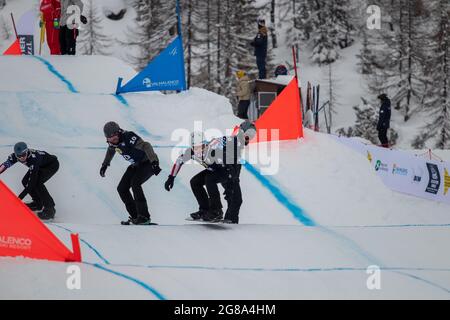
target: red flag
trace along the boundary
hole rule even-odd
[[[294,78],[275,100],[272,103],[268,109],[264,113],[255,123],[257,130],[257,135],[252,142],[259,142],[279,140],[294,140],[303,137],[303,133],[301,108],[301,104],[297,78]],[[278,130],[278,138],[275,134],[272,138],[273,129]]]
[[[77,234],[72,236],[72,241],[74,248],[74,254],[51,232],[29,208],[21,201],[17,197],[1,180],[0,182],[0,256],[15,257],[21,256],[30,258],[66,262],[81,262],[81,256]]]
[[[19,39],[15,39],[17,40],[2,54],[5,55],[22,55],[22,53],[20,45]]]

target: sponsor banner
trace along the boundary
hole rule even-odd
[[[181,38],[178,36],[171,44],[149,63],[147,67],[140,72],[136,76],[123,86],[122,85],[122,78],[120,78],[117,87],[116,94],[130,92],[153,91],[163,91],[168,90],[177,91],[186,90],[186,86],[184,69],[183,48]]]
[[[32,35],[18,35],[20,45],[22,54],[25,55],[34,55],[34,36]]]
[[[382,180],[384,184],[392,190],[436,201],[450,203],[450,177],[449,173],[450,169],[450,163],[427,159],[403,151],[386,149],[372,145],[366,144],[357,139],[351,138],[333,136],[334,139],[360,153],[366,157],[374,171]]]

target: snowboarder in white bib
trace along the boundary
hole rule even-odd
[[[240,165],[239,163],[240,153],[245,143],[245,138],[243,134],[239,134],[234,137],[222,137],[213,139],[208,142],[205,141],[201,132],[197,133],[191,133],[191,147],[178,157],[165,184],[165,188],[168,192],[173,188],[175,178],[184,163],[192,159],[206,168],[193,177],[190,182],[192,190],[199,206],[199,210],[190,215],[193,220],[201,220],[211,222],[216,222],[222,220],[223,216],[222,205],[218,185],[220,182],[225,189],[226,199],[228,203],[228,208],[224,218],[231,223],[238,223],[238,219],[239,209],[242,202],[242,198],[240,192],[239,181]]]
[[[122,155],[124,159],[131,163],[122,178],[117,188],[120,197],[124,204],[129,215],[129,220],[121,224],[129,224],[144,225],[151,224],[151,220],[145,195],[142,186],[152,175],[158,175],[161,171],[158,158],[150,143],[145,141],[133,132],[122,130],[116,122],[107,122],[104,127],[104,134],[107,140],[108,146],[107,152],[100,171],[101,177],[105,177],[105,172],[116,152]],[[132,196],[130,189],[134,192]]]

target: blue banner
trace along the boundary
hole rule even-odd
[[[148,66],[144,69],[125,85],[121,87],[122,78],[120,78],[117,86],[116,93],[117,94],[128,92],[153,91],[171,90],[176,91],[186,90],[186,85],[184,67],[184,57],[182,41],[179,35],[174,41],[155,58],[150,62]]]

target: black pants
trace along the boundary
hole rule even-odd
[[[265,79],[266,77],[266,57],[264,56],[256,56],[257,68],[258,66],[259,74],[259,79]]]
[[[238,111],[237,116],[242,119],[248,119],[248,109],[250,104],[250,100],[240,100],[238,106]]]
[[[220,194],[218,187],[218,183],[222,183],[226,178],[226,174],[224,170],[216,170],[214,171],[204,170],[194,176],[190,181],[191,188],[197,201],[199,205],[199,210],[203,210],[205,211],[222,209],[222,205],[221,201]]]
[[[388,146],[389,148],[389,141],[388,143],[387,133],[388,129],[386,128],[379,128],[378,131],[378,137],[380,141],[382,146],[387,148]]]
[[[59,167],[59,162],[57,159],[45,167],[41,167],[38,172],[38,176],[36,184],[33,188],[28,190],[29,194],[35,203],[39,206],[43,205],[46,208],[55,207],[55,203],[44,184],[46,182],[58,171]],[[30,171],[28,171],[26,175],[23,177],[22,182],[23,186],[26,187],[28,183],[30,176]]]
[[[76,51],[76,40],[79,31],[76,29],[70,29],[66,26],[62,26],[60,29],[59,38],[60,43],[61,55],[75,55]]]
[[[149,218],[150,216],[148,209],[147,201],[143,190],[142,185],[154,174],[149,160],[145,162],[137,165],[130,165],[124,174],[117,188],[119,194],[121,199],[125,205],[128,213],[134,219],[138,217]],[[134,192],[132,196],[130,189]]]
[[[243,201],[242,198],[242,194],[240,186],[240,179],[241,165],[239,164],[230,166],[230,171],[232,178],[227,180],[223,185],[225,192],[225,199],[227,202],[227,210],[224,219],[230,220],[234,223],[239,223],[239,212]]]

